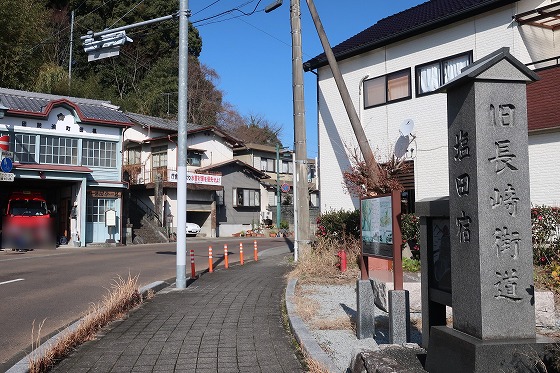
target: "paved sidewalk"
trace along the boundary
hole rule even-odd
[[[53,372],[235,372],[302,372],[303,368],[297,358],[289,336],[282,323],[281,299],[287,282],[283,277],[288,269],[284,251],[281,255],[268,256],[256,262],[247,262],[244,266],[236,265],[229,268],[205,274],[186,289],[180,290],[169,288],[160,292],[127,319],[116,324],[99,339],[85,344],[56,367]]]

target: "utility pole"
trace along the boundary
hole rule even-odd
[[[374,182],[378,182],[378,172],[377,174],[378,165],[368,141],[355,108],[351,100],[348,90],[338,66],[337,62],[316,9],[313,0],[306,0],[326,56],[345,107],[348,116],[359,146],[361,152],[367,165],[373,170],[372,177]]]
[[[177,217],[178,215],[177,230],[176,259],[176,288],[181,289],[186,288],[186,258],[187,246],[186,233],[187,211],[187,120],[188,54],[188,0],[180,0],[179,19],[179,61],[178,84],[178,162],[177,172],[178,174],[177,191]]]
[[[69,89],[71,86],[72,68],[73,48],[73,42],[74,24],[74,20],[75,12],[73,9],[71,13],[70,35],[69,52],[68,73],[68,81]]]
[[[277,219],[276,218],[277,224],[277,228],[279,232],[281,220],[281,198],[280,181],[279,177],[280,161],[279,152],[280,148],[279,144],[276,144],[276,160],[277,192],[277,215],[276,213]]]
[[[299,0],[290,0],[290,19],[292,38],[292,58],[293,92],[294,130],[295,171],[296,179],[294,181],[295,191],[294,195],[295,199],[294,204],[297,204],[297,222],[298,222],[296,235],[297,239],[296,245],[302,250],[308,246],[310,237],[309,236],[310,229],[309,216],[309,201],[307,175],[307,158],[306,139],[303,71],[301,31],[301,12]]]

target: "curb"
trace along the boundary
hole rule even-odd
[[[286,287],[285,298],[286,307],[291,330],[302,349],[305,355],[315,360],[324,366],[330,372],[338,372],[339,370],[331,358],[324,352],[315,339],[301,318],[296,314],[293,300],[295,296],[295,287],[298,279],[290,279]]]
[[[9,369],[5,373],[29,373],[29,362],[32,357],[44,355],[46,350],[61,337],[76,330],[76,329],[83,319],[83,317],[60,332],[56,334],[43,343],[34,351],[24,357]],[[149,291],[157,292],[171,285],[167,282],[163,281],[157,281],[139,288],[139,292],[142,297],[145,298]]]

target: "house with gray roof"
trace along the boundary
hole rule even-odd
[[[413,164],[412,173],[406,177],[413,182],[408,187],[409,207],[413,211],[415,200],[438,198],[449,194],[447,128],[447,104],[445,95],[436,90],[452,79],[473,62],[503,47],[507,48],[512,55],[539,75],[541,80],[527,87],[528,99],[529,149],[531,176],[531,203],[537,204],[560,205],[560,190],[554,185],[560,174],[555,150],[560,145],[560,122],[554,112],[552,101],[557,97],[560,77],[558,35],[560,4],[547,0],[431,0],[380,20],[365,30],[358,30],[346,40],[332,48],[368,141],[380,162],[388,162],[394,153],[399,159]],[[351,167],[350,154],[359,148],[325,55],[321,54],[303,63],[305,71],[316,71],[318,90],[318,120],[320,188],[321,210],[358,208],[359,199],[349,194],[343,185],[343,172]],[[404,130],[405,142],[398,142]]]
[[[122,198],[127,186],[121,179],[121,156],[123,133],[133,125],[130,119],[116,107],[105,101],[62,96],[0,88],[0,136],[7,137],[7,147],[2,155],[4,165],[0,177],[0,205],[4,211],[12,192],[32,192],[42,195],[49,205],[52,216],[52,232],[59,244],[84,245],[116,243],[122,240]]]
[[[133,125],[125,131],[123,138],[123,179],[130,185],[127,221],[131,226],[139,228],[142,224],[136,213],[144,211],[143,215],[151,217],[157,225],[165,227],[164,239],[169,239],[176,232],[177,200],[177,163],[178,151],[177,144],[178,122],[172,119],[160,118],[134,113],[125,113]],[[187,128],[188,135],[187,142],[187,220],[201,226],[201,235],[215,237],[217,233],[216,211],[223,196],[222,175],[217,171],[204,171],[207,167],[233,159],[233,148],[241,142],[229,134],[213,126],[204,126],[188,123]],[[149,233],[135,228],[133,240],[140,242],[153,241],[156,237],[147,237]]]

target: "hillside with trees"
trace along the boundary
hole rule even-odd
[[[136,23],[176,13],[179,7],[178,1],[160,0],[141,1],[131,0],[0,0],[0,15],[3,20],[0,35],[0,79],[3,87],[62,95],[108,100],[123,110],[160,117],[177,118],[178,80],[178,18],[128,30],[127,35],[135,41],[122,46],[118,57],[88,62],[80,38],[90,30],[99,31]],[[188,112],[188,122],[204,125],[216,125],[235,132],[240,139],[272,145],[278,143],[280,127],[267,121],[263,116],[257,115],[242,116],[231,104],[223,101],[223,93],[217,88],[218,72],[198,61],[203,49],[203,42],[195,26],[189,23]],[[71,11],[75,11],[71,71],[69,76]]]

